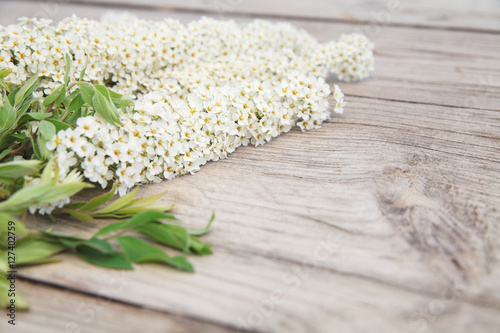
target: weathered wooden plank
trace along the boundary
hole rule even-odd
[[[159,310],[172,311],[233,327],[241,325],[260,331],[329,332],[333,326],[342,331],[366,331],[370,326],[376,331],[416,331],[414,324],[427,323],[429,331],[438,332],[448,325],[457,331],[495,331],[500,325],[497,315],[500,311],[498,248],[498,226],[500,201],[498,128],[489,127],[479,136],[475,134],[490,122],[493,111],[482,114],[475,110],[462,109],[459,117],[452,108],[352,98],[349,112],[325,125],[322,129],[306,133],[291,132],[263,147],[242,147],[227,160],[208,164],[197,174],[142,188],[142,193],[167,192],[164,202],[176,202],[176,213],[190,224],[202,224],[214,208],[218,218],[206,240],[214,244],[215,256],[193,259],[198,273],[190,275],[148,265],[140,266],[137,271],[120,275],[130,286],[114,298]],[[36,280],[51,281],[91,293],[98,289],[116,273],[97,269],[64,256],[64,263],[25,269],[22,274]],[[268,303],[276,290],[286,292],[286,301],[279,304]],[[273,308],[269,317],[258,308],[262,302]],[[442,310],[428,310],[434,306],[445,306]],[[440,301],[442,293],[453,295]],[[468,323],[462,327],[455,325],[458,321]],[[354,321],[362,315],[364,322]]]
[[[392,100],[496,110],[500,110],[500,36],[493,34],[482,34],[466,32],[428,30],[397,27],[384,27],[382,33],[372,38],[376,46],[375,55],[376,70],[368,80],[361,83],[340,84],[346,94]],[[308,22],[297,20],[289,21],[305,29],[322,41],[336,39],[340,34],[359,31],[363,26],[340,23]],[[3,3],[4,10],[0,11],[0,24],[6,25],[15,21],[14,17],[36,15],[39,11],[36,7],[20,8],[13,0]],[[98,18],[103,12],[102,8],[72,5],[59,5],[55,11],[53,18],[57,21],[74,13],[87,17]],[[143,10],[136,13],[141,18],[161,19],[166,15],[187,22],[200,17],[196,14],[182,13],[166,13]],[[250,20],[237,18],[238,21],[244,22]]]
[[[102,297],[107,297],[109,290],[119,290],[122,286],[116,283],[111,287],[96,296],[81,294],[49,286],[18,280],[16,284],[30,304],[31,308],[30,312],[16,312],[16,326],[11,326],[2,318],[0,328],[1,332],[10,332],[29,333],[36,332],[43,333],[47,332],[82,333],[103,333],[116,332],[118,327],[120,332],[137,333],[147,327],[147,332],[164,332],[187,333],[195,331],[204,332],[230,332],[222,327],[199,322],[193,319],[180,317],[166,313],[157,312],[112,301]]]
[[[215,13],[217,16],[223,17],[233,14],[275,16],[289,18],[299,17],[314,20],[329,20],[365,23],[364,29],[369,33],[378,33],[381,27],[390,24],[458,29],[500,31],[500,4],[494,0],[481,0],[472,2],[467,0],[455,1],[452,7],[448,2],[428,0],[422,1],[398,0],[394,1],[372,0],[356,0],[347,2],[338,0],[315,0],[311,1],[289,0],[198,0],[192,1],[158,0],[68,0],[58,2],[71,3],[87,3],[93,5],[114,5],[120,8],[124,6],[153,8],[167,10],[176,10],[180,9]]]
[[[377,70],[368,81],[342,85],[349,103],[344,115],[336,116],[321,129],[305,133],[293,131],[262,147],[240,148],[226,160],[208,164],[197,174],[142,188],[140,193],[145,195],[167,191],[163,203],[176,203],[175,213],[191,225],[202,225],[215,209],[217,220],[206,240],[214,244],[215,255],[192,259],[198,272],[192,275],[152,265],[139,265],[136,271],[124,273],[100,269],[62,255],[63,263],[23,269],[21,274],[31,279],[93,294],[109,287],[110,281],[120,281],[127,286],[111,295],[113,299],[133,305],[194,318],[234,330],[241,326],[263,332],[354,332],[376,331],[391,332],[497,332],[500,326],[500,254],[499,250],[500,190],[500,117],[498,105],[499,44],[497,34],[386,27],[374,39],[377,46]],[[350,24],[295,21],[320,39],[327,40],[357,27]],[[52,225],[42,218],[29,218],[32,226],[51,226],[61,231],[85,233],[97,229],[97,224],[71,223]],[[99,16],[103,9],[62,4],[55,18],[77,12],[81,15]],[[176,13],[172,16],[186,21],[198,15]],[[138,14],[155,18],[165,14],[143,11]],[[1,5],[21,13],[11,1]],[[7,20],[2,7],[0,25]],[[26,314],[25,322],[37,321]]]

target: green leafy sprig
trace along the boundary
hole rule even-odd
[[[121,124],[119,110],[133,106],[133,102],[125,96],[119,94],[102,85],[82,81],[86,69],[80,72],[80,81],[69,83],[72,56],[66,55],[66,73],[62,84],[45,97],[34,97],[40,83],[37,73],[21,86],[12,85],[4,80],[10,73],[9,69],[0,69],[0,306],[6,306],[9,301],[7,296],[10,283],[6,274],[11,268],[8,257],[15,254],[15,267],[43,264],[59,261],[56,255],[62,252],[72,253],[89,263],[107,268],[122,269],[132,269],[134,263],[156,263],[193,273],[193,267],[184,255],[170,256],[158,246],[166,246],[186,254],[197,255],[211,254],[211,246],[197,238],[207,232],[214,219],[214,214],[206,227],[199,229],[186,229],[178,224],[179,220],[169,213],[173,206],[155,204],[164,194],[160,194],[137,199],[138,188],[126,195],[110,202],[116,190],[116,183],[109,191],[86,202],[73,202],[65,205],[59,210],[83,222],[101,219],[121,220],[100,228],[91,238],[55,233],[51,230],[31,230],[22,225],[29,209],[61,200],[72,196],[85,188],[91,187],[75,169],[63,179],[59,179],[59,170],[45,144],[59,131],[74,127],[79,118],[96,113],[109,123]],[[28,305],[16,291],[17,309],[27,309]],[[15,226],[16,242],[15,247],[8,241],[13,224]]]

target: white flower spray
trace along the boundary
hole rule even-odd
[[[232,21],[221,21],[204,18],[184,26],[180,22],[170,19],[158,22],[135,19],[96,21],[72,16],[53,27],[48,20],[29,20],[23,17],[18,24],[0,28],[0,69],[9,68],[13,72],[7,79],[14,84],[21,84],[36,72],[42,79],[40,91],[47,95],[64,81],[65,55],[69,54],[72,60],[71,79],[75,82],[87,63],[84,80],[105,85],[136,100],[134,107],[121,111],[121,126],[110,125],[97,115],[79,118],[75,127],[57,133],[46,145],[57,158],[61,178],[75,168],[80,168],[87,179],[104,187],[110,182],[117,182],[120,196],[137,183],[158,182],[187,172],[193,173],[208,161],[224,158],[241,145],[260,145],[298,125],[303,130],[317,128],[330,117],[328,98],[331,94],[330,87],[324,79],[330,72],[344,82],[365,79],[373,69],[373,44],[361,34],[342,35],[339,40],[322,44],[307,33],[289,24],[257,20],[241,26]],[[334,112],[342,113],[345,103],[339,87],[334,85]]]

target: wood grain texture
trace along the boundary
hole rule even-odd
[[[223,328],[194,320],[182,318],[172,315],[139,308],[125,304],[113,301],[107,298],[109,290],[120,290],[123,286],[119,283],[115,283],[108,289],[93,295],[80,294],[58,288],[20,280],[17,285],[23,292],[31,307],[31,311],[18,313],[15,327],[9,327],[5,321],[0,322],[0,329],[4,332],[18,332],[22,333],[45,332],[88,332],[103,333],[116,332],[117,324],[119,324],[120,332],[129,333],[140,332],[146,325],[149,332],[189,333],[194,331],[214,333],[229,332]]]
[[[33,312],[23,314],[20,320],[41,332],[60,332],[67,317],[81,323],[86,313],[68,314],[63,309],[101,294],[112,299],[102,318],[88,323],[81,332],[122,331],[150,322],[150,332],[165,329],[195,331],[208,324],[206,331],[313,332],[499,332],[500,328],[500,118],[500,34],[468,31],[469,25],[461,21],[459,32],[442,29],[418,29],[409,24],[388,25],[372,37],[376,45],[376,70],[368,81],[341,85],[348,103],[345,114],[335,116],[320,129],[304,133],[294,130],[261,147],[241,147],[226,160],[206,164],[199,173],[140,188],[141,196],[167,191],[162,203],[176,203],[175,213],[189,226],[202,226],[214,209],[217,219],[205,240],[214,244],[214,256],[190,258],[198,272],[192,275],[153,265],[139,265],[133,273],[100,269],[63,254],[61,263],[23,269],[21,275],[30,281],[20,284],[33,306]],[[340,33],[363,29],[363,25],[341,22],[287,19],[299,25],[321,40],[335,39]],[[55,226],[40,216],[29,220],[32,227],[53,227],[57,231],[90,234],[105,222],[81,223],[71,220]],[[12,1],[1,3],[0,24],[12,23],[14,17],[36,13],[37,6],[22,8]],[[54,20],[74,13],[97,18],[106,7],[59,5]],[[198,18],[199,13],[174,11],[167,14],[184,22]],[[145,10],[135,11],[139,17],[161,19],[167,12]],[[108,325],[104,320],[116,319],[123,310],[129,320]],[[442,7],[450,12],[468,9],[459,3]],[[430,26],[427,16],[414,14],[420,25]],[[64,319],[46,319],[51,308]],[[471,13],[470,21],[479,22],[483,16]],[[271,1],[265,13],[276,15]],[[492,3],[485,9],[494,15],[496,8]],[[95,191],[85,191],[80,198],[93,196]],[[486,31],[497,27],[484,21]],[[427,7],[440,12],[439,3]],[[241,23],[252,18],[236,16]]]
[[[194,0],[187,1],[166,0],[60,0],[51,2],[62,3],[86,3],[92,5],[110,5],[120,9],[127,8],[144,8],[164,10],[189,10],[195,12],[207,12],[215,14],[222,18],[237,14],[249,15],[282,17],[288,19],[296,17],[311,20],[331,20],[365,24],[367,32],[377,32],[381,27],[389,24],[404,25],[410,25],[418,27],[436,27],[450,29],[468,30],[500,31],[500,2],[493,0],[479,0],[475,1],[463,0],[454,1],[453,7],[446,0],[422,0],[418,1],[406,0],[353,0],[349,1],[333,0]]]

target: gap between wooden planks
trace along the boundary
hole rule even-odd
[[[194,276],[153,266],[139,266],[136,272],[125,274],[130,286],[112,297],[117,301],[211,323],[231,330],[239,327],[239,318],[247,318],[276,291],[284,291],[286,298],[261,325],[248,326],[255,331],[328,332],[333,325],[340,331],[416,331],[416,320],[426,321],[429,331],[447,331],[452,324],[456,331],[497,331],[500,308],[498,255],[499,181],[498,79],[498,35],[387,26],[375,40],[377,46],[376,71],[369,81],[342,85],[350,103],[345,115],[335,118],[320,130],[304,133],[293,131],[263,147],[241,148],[227,160],[208,164],[198,174],[143,188],[140,193],[168,191],[164,203],[177,203],[176,213],[191,224],[201,225],[215,208],[218,220],[207,240],[215,244],[216,255],[209,258],[192,258],[198,271]],[[65,263],[27,269],[22,273],[26,278],[94,295],[113,278],[113,274],[70,259],[64,254]],[[354,27],[346,24],[295,21],[323,41]],[[316,266],[308,264],[308,258],[320,242],[329,240],[330,234],[338,248],[331,257]],[[296,289],[282,278],[294,270],[313,270]],[[62,6],[58,15],[67,16],[71,10],[98,16],[103,10],[81,6]],[[429,313],[428,308],[446,292],[456,293],[444,301],[444,312],[437,314]],[[95,230],[96,225],[71,222],[60,231]],[[114,307],[99,314],[98,318],[119,317]],[[193,14],[171,13],[185,22],[198,16]],[[481,83],[480,76],[493,75],[492,80]]]

